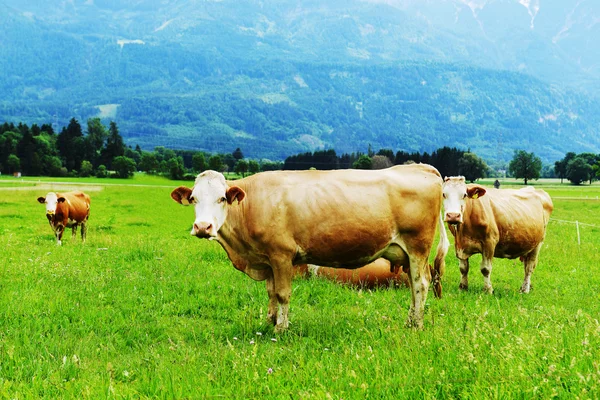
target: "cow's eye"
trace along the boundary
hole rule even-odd
[[[467,194],[465,194],[467,193],[463,194],[463,199],[467,198]]]
[[[443,198],[446,199],[447,197],[446,193],[443,193]]]
[[[226,197],[221,197],[218,201],[218,203],[222,203],[226,201],[227,200]]]

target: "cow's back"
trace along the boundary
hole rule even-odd
[[[80,191],[73,191],[71,192],[61,193],[60,196],[64,197],[66,201],[60,204],[62,208],[62,212],[66,214],[69,219],[79,222],[86,220],[89,216],[90,208],[91,201],[89,195],[86,194]]]

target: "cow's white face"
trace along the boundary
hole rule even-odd
[[[44,197],[40,197],[36,200],[41,203],[46,205],[46,215],[49,220],[53,217],[56,212],[56,209],[59,202],[64,202],[66,198],[62,197],[58,197],[56,193],[50,192]]]
[[[191,231],[191,235],[201,238],[216,238],[219,230],[225,222],[227,217],[228,207],[232,204],[234,200],[242,201],[246,193],[240,188],[236,186],[229,187],[226,182],[224,176],[220,173],[213,171],[206,171],[197,176],[193,189],[182,187],[176,189],[171,193],[171,197],[180,204],[187,205],[193,204],[195,212],[195,220]]]
[[[456,177],[446,177],[443,186],[443,203],[445,214],[445,222],[452,224],[458,224],[463,222],[463,216],[466,204],[467,198],[476,199],[485,194],[487,190],[479,185],[467,187],[464,176],[460,176]]]

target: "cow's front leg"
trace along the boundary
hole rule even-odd
[[[57,241],[57,245],[62,245],[62,236],[64,231],[64,227],[59,227],[55,232]]]
[[[274,293],[278,306],[275,328],[275,332],[278,333],[287,329],[289,325],[289,302],[291,295],[291,287],[293,268],[292,262],[286,259],[276,261],[272,260],[273,264],[272,263],[274,286]],[[269,304],[271,306],[271,298]]]
[[[493,294],[493,289],[491,281],[492,263],[493,255],[483,253],[482,258],[480,270],[483,276],[484,285],[483,290],[489,294]]]
[[[461,274],[461,279],[459,285],[459,289],[462,290],[468,290],[468,282],[469,264],[469,260],[470,259],[467,258],[463,259],[459,259],[459,267]]]
[[[75,222],[72,226],[72,240],[75,240],[76,238],[77,226],[79,225],[76,223]]]
[[[266,287],[269,299],[268,307],[267,322],[275,326],[277,323],[278,303],[276,294],[275,289],[275,285],[274,278],[272,275],[266,279]]]
[[[409,270],[409,281],[411,289],[411,305],[406,323],[407,327],[411,327],[417,329],[422,329],[423,327],[425,305],[429,286],[428,267],[427,258],[409,256],[409,261],[410,265]]]

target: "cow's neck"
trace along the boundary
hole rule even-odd
[[[220,229],[216,240],[224,249],[235,268],[245,273],[254,280],[263,281],[273,274],[271,268],[263,269],[256,269],[252,268],[249,258],[251,253],[251,249],[247,240],[244,240],[244,235],[237,229],[235,229],[238,224],[231,225],[226,221]]]

